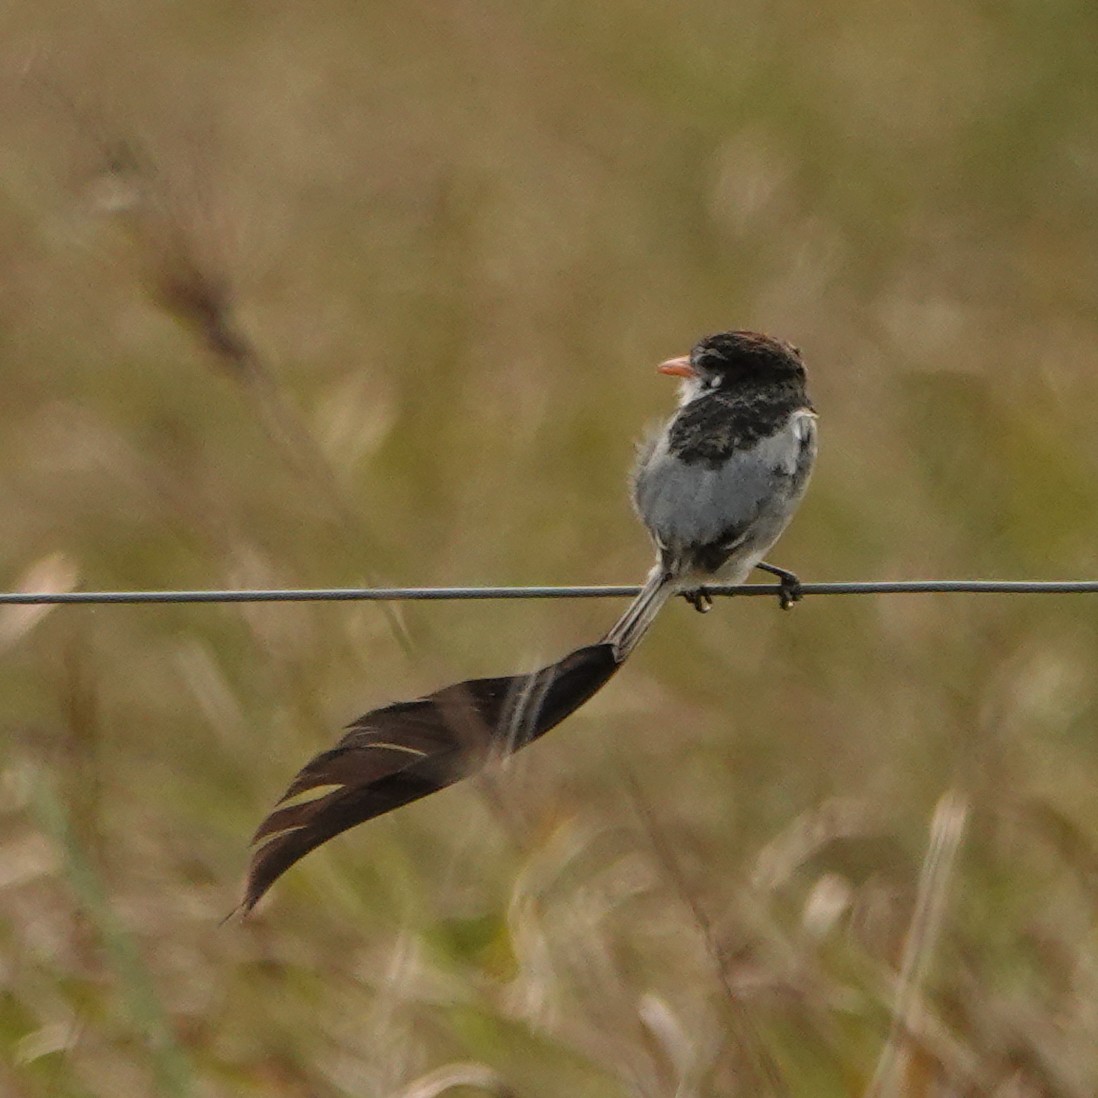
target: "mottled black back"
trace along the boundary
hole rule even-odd
[[[732,330],[704,338],[693,348],[689,359],[704,387],[699,395],[681,409],[671,427],[669,442],[671,450],[685,463],[719,466],[733,451],[748,447],[778,430],[794,410],[812,407],[807,395],[805,370],[795,347],[758,333]]]
[[[777,431],[797,409],[812,408],[802,379],[746,385],[731,389],[722,387],[707,391],[681,409],[671,427],[669,445],[678,458],[686,464],[706,463],[713,467],[721,465],[735,450],[745,448]]]

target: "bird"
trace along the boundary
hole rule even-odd
[[[632,503],[654,546],[657,558],[636,598],[604,637],[534,671],[454,683],[423,697],[375,708],[351,723],[338,743],[307,761],[255,832],[243,898],[237,910],[246,916],[279,877],[306,854],[339,833],[452,784],[482,768],[490,760],[511,754],[548,732],[597,693],[622,666],[672,595],[682,595],[700,612],[713,605],[706,585],[743,582],[755,567],[778,576],[781,607],[788,609],[801,595],[797,575],[762,559],[788,525],[807,487],[817,453],[816,414],[807,394],[805,368],[797,347],[752,331],[734,330],[704,337],[685,355],[662,362],[657,370],[680,381],[679,407],[639,448],[631,479]]]
[[[786,609],[801,596],[797,575],[762,560],[790,521],[808,485],[817,454],[816,414],[807,393],[805,368],[797,347],[760,333],[736,330],[711,335],[697,342],[689,354],[660,363],[659,372],[681,379],[679,408],[671,418],[640,447],[632,478],[632,502],[656,549],[658,556],[638,597],[606,636],[622,660],[632,652],[668,599],[679,592],[702,613],[712,606],[706,583],[741,584],[756,567],[772,573],[781,580],[781,605]]]

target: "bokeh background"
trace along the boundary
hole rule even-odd
[[[675,398],[652,366],[720,327],[760,327],[802,347],[821,419],[821,456],[810,496],[773,558],[811,580],[936,577],[1083,578],[1098,575],[1098,10],[1085,0],[926,3],[556,2],[252,3],[19,0],[0,13],[0,584],[4,589],[637,582],[650,559],[624,490],[635,439]],[[249,835],[296,769],[360,711],[462,678],[522,670],[598,637],[622,608],[617,602],[3,609],[0,625],[0,1091],[15,1098],[377,1096],[1079,1095],[1098,1094],[1098,607],[1089,596],[811,598],[786,615],[769,599],[722,601],[707,618],[674,604],[623,673],[572,719],[489,779],[466,783],[339,838],[290,872],[249,921],[217,926],[238,900]]]

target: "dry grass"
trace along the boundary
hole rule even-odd
[[[622,489],[634,438],[673,398],[650,366],[722,325],[771,329],[804,349],[823,426],[819,475],[777,558],[810,579],[970,575],[1052,578],[1095,575],[1098,473],[1098,154],[1092,5],[806,4],[519,3],[75,5],[9,4],[0,18],[1,585],[97,587],[639,580],[649,560]],[[739,1095],[1088,1096],[1098,1092],[1097,618],[1088,598],[809,599],[789,615],[757,599],[725,604],[704,620],[678,605],[605,693],[488,783],[466,783],[341,838],[291,872],[248,924],[215,926],[237,900],[248,835],[298,766],[360,710],[473,675],[517,671],[597,637],[619,608],[602,604],[302,606],[72,609],[0,614],[0,1091],[16,1098],[165,1095],[594,1098]]]

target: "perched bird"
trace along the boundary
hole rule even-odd
[[[799,597],[796,575],[763,562],[763,557],[787,526],[804,493],[816,456],[816,416],[806,392],[806,373],[797,348],[769,337],[747,331],[731,331],[704,338],[685,356],[662,363],[659,371],[682,378],[679,410],[641,449],[633,477],[633,502],[654,543],[659,556],[640,595],[606,637],[622,660],[632,651],[670,595],[681,592],[702,612],[711,606],[704,583],[741,583],[756,566],[777,575],[782,582],[782,606],[787,607]]]
[[[480,768],[486,761],[512,753],[547,732],[595,694],[624,663],[669,597],[681,593],[700,611],[710,607],[706,583],[741,583],[756,566],[780,577],[783,608],[800,597],[796,575],[763,562],[763,557],[788,524],[805,490],[816,455],[815,415],[806,392],[805,370],[796,348],[764,335],[733,330],[702,339],[688,355],[661,363],[660,372],[682,379],[680,407],[667,423],[641,448],[633,477],[633,502],[657,549],[657,561],[637,598],[603,639],[531,673],[462,681],[415,701],[398,702],[370,711],[352,723],[339,743],[307,762],[253,836],[253,851],[241,910],[246,914],[282,873],[311,850],[346,829],[447,786]]]

